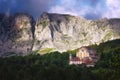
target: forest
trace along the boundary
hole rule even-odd
[[[0,80],[120,80],[120,43],[120,39],[118,39],[116,40],[110,41],[102,43],[99,45],[91,45],[92,48],[96,49],[98,54],[100,55],[100,59],[96,65],[95,67],[91,68],[91,67],[89,68],[77,65],[69,65],[69,54],[71,53],[74,55],[76,53],[77,49],[72,51],[62,52],[64,53],[57,52],[53,52],[42,55],[36,53],[38,52],[33,52],[26,56],[13,56],[4,58],[0,58]]]

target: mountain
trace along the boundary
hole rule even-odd
[[[31,15],[24,13],[18,13],[12,16],[7,16],[3,14],[0,14],[0,56],[5,56],[13,53],[14,52],[18,54],[16,55],[25,55],[30,52],[33,51],[37,51],[40,53],[44,53],[54,51],[58,51],[62,52],[64,51],[78,48],[82,46],[86,46],[94,44],[99,44],[103,42],[110,41],[108,40],[120,39],[120,19],[106,19],[106,18],[99,20],[87,20],[83,18],[66,14],[62,14],[48,13],[44,12],[37,20],[35,23],[35,21]]]
[[[33,50],[36,50],[43,49],[39,51],[41,52],[44,51],[50,48],[52,50],[56,50],[61,52],[64,51],[78,48],[82,46],[85,46],[95,44],[99,44],[103,42],[105,42],[109,40],[118,39],[120,38],[120,19],[103,19],[94,21],[92,20],[86,20],[86,19],[75,16],[68,15],[62,14],[57,14],[43,13],[38,19],[36,23],[35,30],[35,41],[34,45]]]
[[[16,55],[26,55],[29,51],[30,53],[33,45],[33,33],[35,33],[31,30],[35,30],[32,28],[34,28],[35,22],[33,18],[33,17],[28,14],[24,13],[17,13],[13,16],[9,16],[3,15],[0,17],[0,56]],[[18,54],[13,54],[14,52]],[[23,53],[25,54],[22,54]]]

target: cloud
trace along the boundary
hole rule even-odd
[[[26,12],[30,14],[34,15],[34,17],[36,17],[40,16],[41,13],[45,11],[49,11],[48,10],[51,6],[55,4],[55,0],[0,0],[0,12],[4,12],[8,11],[9,8],[10,13],[15,14],[13,13],[20,12]]]
[[[54,13],[69,14],[78,16],[87,18],[88,19],[99,19],[104,17],[111,18],[120,18],[120,5],[119,7],[120,3],[120,0],[0,0],[0,12],[6,12],[10,11],[11,14],[13,14],[17,12],[26,12],[32,15],[36,18],[40,16],[42,14],[40,13],[47,12]]]
[[[103,16],[103,17],[112,18],[120,18],[120,0],[106,0],[106,4],[107,8],[108,8]]]
[[[100,18],[103,13],[102,8],[103,3],[102,5],[100,1],[102,0],[64,0],[62,1],[61,2],[61,3],[57,5],[52,6],[50,10],[48,11],[54,13],[69,14],[80,16],[84,17],[88,19],[96,19]],[[96,14],[96,18],[95,16]]]

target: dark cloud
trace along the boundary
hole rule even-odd
[[[90,7],[91,10],[92,8],[97,6],[97,4],[102,0],[66,0],[62,1],[63,0],[56,0],[58,1],[54,0],[0,0],[0,12],[6,12],[10,11],[11,15],[12,14],[19,12],[26,12],[32,15],[36,18],[43,12],[47,12],[45,11],[52,12],[65,13],[76,14],[76,15],[85,17],[91,19],[89,18],[93,19],[93,17],[96,18],[94,17],[98,18],[99,15],[97,15],[92,17],[92,15],[94,15],[95,11],[91,11],[94,13],[91,13],[87,10],[90,10],[86,7],[83,6],[87,6],[86,5]],[[58,4],[57,4],[55,3],[59,2]],[[54,7],[59,6],[56,8]],[[60,2],[62,3],[60,4],[59,4]]]
[[[0,12],[5,12],[9,10],[11,14],[13,14],[17,12],[26,12],[31,13],[29,14],[36,16],[34,17],[38,17],[42,12],[47,11],[48,11],[48,10],[52,4],[53,6],[54,4],[54,0],[0,0]]]
[[[96,19],[106,17],[110,18],[111,17],[120,17],[119,12],[120,14],[120,9],[119,4],[120,6],[120,1],[118,0],[0,0],[0,12],[10,12],[12,14],[19,12],[26,12],[32,15],[36,18],[39,16],[40,16],[41,13],[46,12],[55,13],[70,14],[84,17],[88,19]]]

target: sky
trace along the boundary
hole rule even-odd
[[[81,17],[85,17],[83,18],[94,20],[104,18],[120,18],[120,5],[119,7],[120,3],[120,0],[0,0],[0,13],[7,13],[12,14],[20,12],[23,12],[28,13],[32,15],[36,18],[40,16],[43,12],[55,13],[64,14],[69,14]]]

